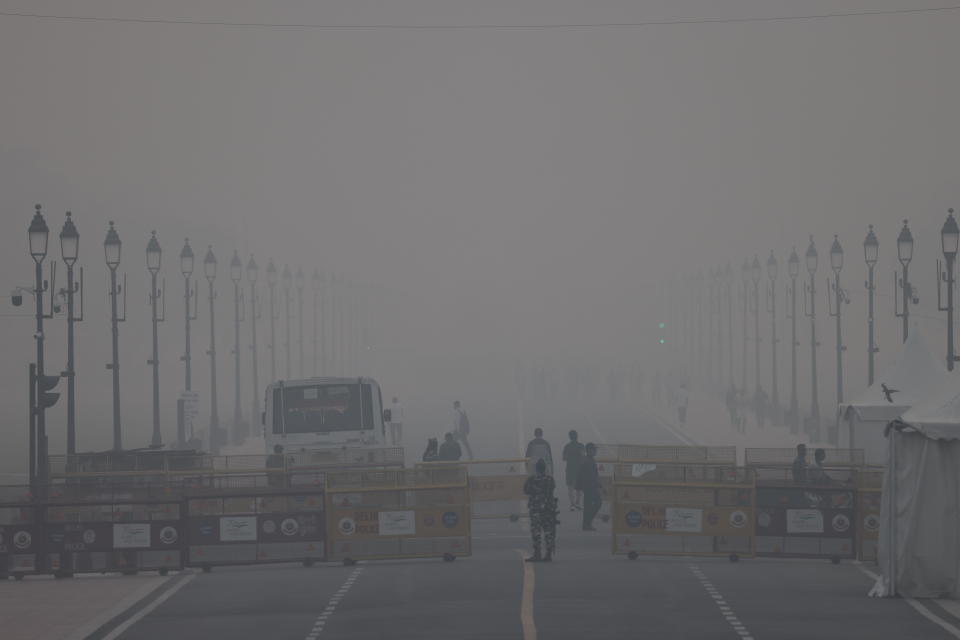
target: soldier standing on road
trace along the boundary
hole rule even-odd
[[[583,531],[595,531],[593,521],[602,506],[602,488],[600,483],[598,467],[594,458],[597,449],[595,444],[589,443],[585,446],[586,456],[581,464],[580,469],[577,475],[576,488],[583,493]]]
[[[568,494],[570,505],[570,512],[582,508],[582,492],[576,488],[577,482],[577,478],[585,453],[583,444],[578,441],[578,432],[572,429],[569,433],[570,440],[565,446],[562,453],[562,457],[566,464],[565,469],[565,482],[568,489]]]
[[[455,401],[452,427],[452,432],[456,440],[460,442],[466,450],[468,458],[472,460],[474,456],[468,440],[468,436],[470,431],[470,423],[466,413],[461,407],[460,401]]]
[[[533,555],[525,560],[528,562],[550,562],[555,549],[557,506],[557,500],[554,494],[555,488],[555,482],[552,476],[548,475],[546,462],[542,458],[537,461],[535,468],[535,475],[528,477],[524,485],[524,491],[528,497],[528,507],[533,548]],[[541,555],[542,545],[545,541],[545,555]]]

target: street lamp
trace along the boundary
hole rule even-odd
[[[217,262],[212,250],[212,245],[209,245],[204,260],[204,273],[208,283],[208,294],[210,317],[210,346],[207,353],[210,358],[210,417],[209,434],[211,450],[217,454],[222,440],[219,424],[216,369],[216,359],[215,304],[216,294],[214,288],[214,283],[217,271]]]
[[[761,277],[761,265],[757,255],[755,255],[751,267],[751,276],[754,287],[754,305],[753,309],[754,315],[755,345],[755,363],[756,391],[759,392],[762,387],[761,383],[760,360],[760,344],[759,311],[759,284]],[[760,421],[760,417],[758,414],[758,425]]]
[[[186,399],[192,390],[191,321],[196,319],[198,311],[196,282],[191,288],[191,279],[194,269],[194,254],[188,240],[186,239],[180,254],[180,267],[184,280],[185,354],[180,358],[184,363],[184,396],[179,400],[178,415],[178,447],[182,448],[186,446],[186,422],[190,421],[190,436],[193,437],[193,403],[188,410]]]
[[[953,215],[953,209],[950,209],[946,220],[941,230],[941,238],[942,250],[946,265],[946,271],[942,270],[938,260],[938,309],[947,312],[947,369],[952,372],[956,359],[954,341],[954,302],[953,298],[954,278],[954,264],[960,241],[960,229]],[[940,281],[946,282],[947,296],[947,303],[946,307],[941,306]]]
[[[770,410],[771,416],[777,416],[779,412],[778,377],[777,356],[776,311],[776,282],[778,274],[778,263],[772,250],[766,262],[767,275],[770,281],[768,301],[768,311],[771,316],[771,349],[772,357],[771,398]]]
[[[836,234],[830,250],[830,264],[834,274],[834,283],[830,286],[828,278],[828,283],[834,294],[832,299],[828,292],[828,304],[833,300],[830,315],[836,319],[836,382],[837,388],[836,393],[838,409],[843,402],[843,378],[842,355],[845,348],[842,343],[841,322],[842,313],[841,304],[850,302],[847,293],[840,287],[840,273],[843,267],[843,250]],[[839,425],[840,417],[839,409],[836,413],[836,420],[835,427],[830,439],[835,446],[839,446]]]
[[[818,257],[812,234],[809,245],[805,255],[805,263],[809,276],[809,284],[805,286],[804,304],[806,316],[810,318],[811,334],[811,412],[809,429],[807,429],[808,435],[813,441],[819,440],[820,420],[818,396],[817,359],[817,348],[819,344],[816,337],[815,275],[818,264]]]
[[[270,340],[269,344],[271,373],[271,383],[276,382],[277,378],[276,371],[275,326],[275,321],[277,317],[275,313],[275,288],[277,281],[277,271],[272,259],[269,259],[266,271],[269,296],[270,318]]]
[[[162,438],[160,428],[159,388],[159,358],[158,323],[164,319],[162,312],[158,312],[158,302],[162,292],[157,285],[158,274],[161,267],[162,251],[156,236],[156,231],[153,231],[146,249],[146,255],[147,267],[151,277],[150,301],[151,307],[152,335],[152,357],[149,363],[152,367],[153,397],[153,405],[152,409],[153,427],[151,446],[157,448],[162,447]]]
[[[320,375],[321,370],[319,364],[320,326],[320,315],[322,312],[320,308],[320,298],[322,290],[322,278],[319,269],[315,269],[312,276],[313,304],[313,369],[314,375]]]
[[[730,386],[734,386],[734,357],[733,353],[734,349],[733,345],[734,341],[733,336],[733,281],[734,279],[732,267],[728,261],[724,274],[725,292],[727,300],[727,341],[728,347],[727,351],[728,355],[727,361],[728,365],[728,376]]]
[[[303,304],[304,282],[305,278],[302,269],[298,267],[295,279],[295,284],[297,291],[298,321],[298,341],[299,363],[299,374],[300,378],[304,378],[304,354],[303,331]]]
[[[75,373],[75,323],[82,320],[82,297],[80,317],[75,314],[74,299],[76,293],[80,291],[81,285],[74,280],[74,267],[78,258],[79,240],[79,234],[75,225],[72,220],[72,214],[68,211],[60,235],[62,258],[67,267],[67,286],[64,292],[67,303],[67,361],[66,368],[62,375],[67,379],[67,454],[72,455],[76,453],[76,414]],[[81,283],[83,278],[81,269]]]
[[[285,264],[282,275],[284,294],[285,336],[286,374],[286,379],[292,379],[291,346],[291,297],[292,275],[288,265]]]
[[[118,314],[118,296],[121,291],[117,283],[117,276],[116,272],[120,262],[122,244],[114,226],[114,222],[110,221],[104,244],[105,258],[110,274],[111,323],[112,337],[112,362],[108,367],[112,370],[113,393],[113,450],[122,452],[122,444],[120,414],[119,332],[119,322],[125,320],[125,313],[122,319]],[[123,288],[125,309],[126,291],[125,285]]]
[[[863,244],[865,261],[868,267],[868,279],[865,285],[868,292],[868,386],[872,386],[874,381],[875,367],[875,355],[878,351],[875,336],[875,296],[874,273],[878,258],[879,244],[873,229],[873,225],[869,225],[869,230]]]
[[[252,383],[253,387],[252,400],[252,410],[251,423],[260,419],[259,395],[261,391],[259,387],[258,370],[258,360],[257,333],[256,329],[257,321],[260,317],[259,304],[256,287],[259,271],[259,267],[251,254],[246,267],[247,279],[249,284],[251,301],[251,340],[252,362]],[[247,435],[246,431],[243,435]]]
[[[242,305],[242,292],[240,284],[243,272],[243,266],[236,248],[230,263],[230,278],[234,285],[234,346],[233,350],[235,382],[234,389],[234,414],[232,435],[234,444],[241,444],[244,438],[241,429],[242,418],[241,403],[240,358],[240,328]]]
[[[797,339],[796,290],[797,279],[799,275],[800,262],[794,246],[788,259],[788,274],[790,278],[789,290],[790,294],[790,309],[788,315],[791,322],[791,387],[790,410],[790,420],[789,424],[791,433],[796,435],[799,431],[799,416],[797,386],[797,348],[799,344]]]
[[[918,303],[909,279],[909,265],[912,260],[914,245],[913,237],[908,226],[909,221],[905,220],[897,239],[898,259],[902,267],[902,274],[899,280],[895,277],[895,308],[897,302],[898,292],[902,302],[902,311],[898,313],[895,311],[896,316],[902,318],[902,328],[903,342],[907,340],[909,332],[909,306],[911,302]]]
[[[740,291],[742,295],[743,315],[742,364],[742,392],[745,396],[747,392],[748,346],[748,324],[750,301],[749,289],[750,267],[749,261],[745,259],[741,267],[742,285]]]

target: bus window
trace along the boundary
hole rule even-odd
[[[279,395],[275,395],[275,416],[274,433],[281,433],[283,423],[287,434],[323,433],[341,431],[354,431],[372,427],[373,421],[369,385],[363,385],[363,426],[361,426],[361,406],[360,395],[357,385],[312,385],[284,387],[282,391],[282,407],[279,406]]]

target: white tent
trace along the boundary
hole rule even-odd
[[[851,401],[838,406],[841,416],[847,421],[849,428],[849,446],[864,449],[867,464],[883,464],[886,459],[886,441],[884,431],[886,425],[923,400],[937,393],[943,388],[946,371],[944,364],[927,349],[918,330],[914,329],[909,335],[895,361],[875,378],[875,383]],[[884,385],[892,391],[889,401],[883,389]]]

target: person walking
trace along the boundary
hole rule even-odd
[[[525,560],[528,562],[551,562],[555,549],[557,514],[557,500],[554,494],[555,490],[555,480],[548,472],[545,459],[539,458],[535,466],[535,474],[527,478],[524,485],[524,492],[528,497],[528,508],[533,549],[533,555]],[[545,545],[545,554],[541,555],[543,542]]]
[[[688,392],[685,384],[681,384],[676,396],[678,416],[678,421],[681,426],[685,425],[689,398]]]
[[[602,506],[602,488],[600,483],[598,467],[594,457],[597,451],[596,444],[588,443],[585,448],[585,455],[577,475],[576,488],[583,493],[583,513],[582,530],[587,531],[595,531],[593,521]]]
[[[466,450],[469,459],[473,459],[473,455],[468,438],[470,430],[470,424],[469,419],[466,413],[461,407],[460,401],[454,401],[454,411],[452,425],[452,432],[456,440],[461,443]]]
[[[564,447],[562,454],[562,458],[565,463],[565,481],[568,491],[568,496],[570,504],[570,511],[582,509],[581,503],[582,493],[576,488],[578,472],[585,456],[585,450],[583,444],[578,441],[578,432],[575,430],[571,430],[568,435],[570,440]]]
[[[444,435],[444,442],[440,445],[437,460],[442,461],[459,461],[462,456],[462,451],[460,445],[455,439],[452,433],[449,432]]]
[[[794,482],[800,484],[806,484],[808,477],[808,464],[806,458],[807,449],[805,443],[801,443],[796,446],[797,455],[792,464],[792,477]]]
[[[399,446],[402,440],[403,420],[403,409],[397,397],[393,397],[392,400],[390,420],[390,432],[391,442],[393,446]]]
[[[528,459],[529,469],[534,469],[539,460],[544,460],[546,465],[547,475],[552,477],[554,468],[551,448],[549,443],[543,437],[543,429],[538,427],[534,431],[534,439],[531,440],[526,447],[525,456]]]

